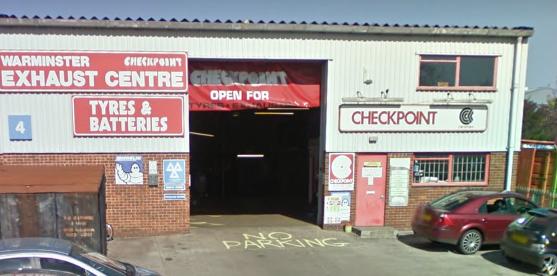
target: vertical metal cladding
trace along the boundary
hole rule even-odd
[[[76,28],[58,33],[35,34],[23,31],[12,30],[8,33],[0,33],[0,49],[21,50],[92,50],[115,51],[187,51],[190,59],[203,58],[245,60],[318,60],[328,63],[326,101],[327,124],[326,129],[326,151],[375,152],[458,151],[505,151],[508,125],[514,39],[489,37],[481,38],[468,37],[323,34],[277,33],[245,33],[166,31],[158,35],[156,31],[90,30]],[[340,133],[338,129],[338,109],[343,97],[355,97],[358,90],[367,97],[379,97],[381,92],[389,88],[389,97],[402,97],[405,104],[427,104],[446,97],[446,92],[416,91],[420,54],[471,55],[498,55],[497,69],[497,92],[473,92],[475,98],[490,100],[487,131],[479,133],[429,133],[425,132],[413,133],[394,132],[390,133]],[[71,94],[4,94],[0,95],[0,115],[2,131],[7,131],[4,122],[8,114],[29,113],[33,116],[34,139],[29,142],[10,142],[5,135],[0,143],[0,151],[13,153],[28,152],[183,152],[189,150],[187,135],[183,138],[74,138],[72,134]],[[456,99],[468,99],[468,92],[453,92],[452,96]],[[369,143],[369,136],[377,138],[375,143]],[[364,84],[365,79],[373,80],[371,85]],[[520,130],[515,141],[519,142]],[[524,87],[524,77],[520,83]]]
[[[9,94],[0,94],[0,117],[3,121],[1,125],[3,133],[8,133],[7,119],[8,115],[30,115],[32,126],[32,141],[10,141],[8,135],[3,135],[1,141],[3,153],[92,153],[117,152],[189,152],[189,138],[187,98],[184,103],[184,126],[185,132],[184,137],[74,137],[72,106],[72,94],[35,93],[31,94],[22,93],[14,94]],[[101,96],[117,96],[114,94],[104,94]],[[129,93],[125,96],[141,96],[135,94],[131,95]]]

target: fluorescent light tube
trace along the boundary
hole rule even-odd
[[[194,135],[208,137],[215,137],[215,135],[206,133],[194,132],[190,132],[191,135]]]
[[[237,158],[263,158],[264,156],[264,154],[237,154]]]
[[[294,114],[294,112],[254,112],[255,115],[276,115],[289,116],[293,116]]]

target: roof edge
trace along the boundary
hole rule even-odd
[[[61,28],[110,29],[160,30],[183,31],[216,31],[239,32],[287,32],[310,33],[360,34],[401,35],[422,35],[445,36],[468,36],[491,37],[531,37],[535,31],[528,27],[517,27],[512,29],[504,28],[444,26],[390,25],[366,24],[362,25],[336,24],[300,24],[293,22],[287,23],[261,22],[255,23],[251,21],[237,22],[211,22],[207,21],[201,22],[156,21],[118,20],[60,19],[20,18],[0,18],[0,27],[51,28]]]

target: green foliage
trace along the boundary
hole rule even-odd
[[[547,105],[540,105],[525,99],[522,133],[522,138],[527,139],[549,141],[554,141],[557,136],[557,99],[551,99]]]

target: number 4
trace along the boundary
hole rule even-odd
[[[20,132],[18,133],[24,134],[26,130],[25,127],[25,126],[23,121],[19,121],[16,126],[15,129],[15,131]]]

